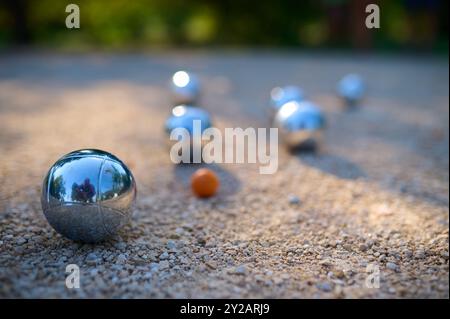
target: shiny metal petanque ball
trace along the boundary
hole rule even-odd
[[[292,101],[296,101],[300,102],[300,101],[304,100],[304,93],[299,87],[295,86],[287,86],[283,87],[276,87],[271,90],[270,97],[271,97],[270,102],[271,107],[275,113],[280,107],[288,102]]]
[[[136,186],[134,177],[125,164],[112,154],[104,151],[92,149],[85,149],[72,152],[62,157],[52,166],[44,179],[41,200],[44,215],[52,227],[60,234],[72,240],[90,243],[102,241],[113,235],[125,224],[131,219],[131,206],[136,196]]]
[[[189,148],[189,156],[191,162],[193,159],[193,154],[202,149],[204,141],[201,137],[204,131],[212,126],[210,115],[206,110],[198,107],[182,105],[178,105],[172,109],[172,115],[167,120],[165,124],[165,131],[169,137],[167,145],[171,148],[176,142],[181,142]],[[183,154],[182,150],[179,150],[177,155],[182,156]],[[171,135],[173,135],[173,139],[169,139]],[[195,134],[199,134],[196,137]]]
[[[321,110],[314,104],[308,101],[296,102],[298,101],[290,101],[281,107],[276,114],[274,121],[274,126],[278,128],[281,141],[289,148],[295,148],[305,146],[316,146],[316,144],[320,142],[325,124],[325,119]]]
[[[345,100],[348,105],[354,105],[358,103],[363,97],[365,93],[366,89],[365,84],[361,76],[354,74],[348,74],[341,79],[338,84],[337,89],[338,95]]]
[[[199,132],[200,134],[207,128],[211,127],[211,119],[209,113],[205,110],[201,108],[193,106],[182,105],[178,105],[172,109],[172,114],[167,120],[165,124],[165,129],[168,135],[176,128],[183,128],[187,130],[192,137],[194,133],[194,124],[198,123]]]
[[[171,89],[174,101],[174,105],[185,104],[195,104],[197,101],[200,94],[200,86],[199,81],[196,75],[189,73],[185,71],[179,71],[173,74],[171,82]]]

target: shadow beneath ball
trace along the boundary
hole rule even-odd
[[[299,156],[303,154],[313,154],[317,153],[319,149],[319,145],[316,141],[311,139],[312,140],[308,140],[301,144],[291,148],[288,150],[290,154],[295,156]]]
[[[198,169],[203,168],[207,168],[211,170],[216,173],[220,181],[220,185],[217,194],[211,198],[218,197],[216,198],[221,198],[233,195],[240,191],[241,183],[239,179],[232,173],[228,170],[221,166],[214,163],[209,164],[203,163],[181,163],[179,164],[175,164],[173,167],[175,178],[177,185],[181,185],[183,192],[187,192],[190,196],[192,194],[191,185],[191,177]]]
[[[342,112],[347,113],[352,113],[360,111],[361,109],[360,105],[357,103],[343,103],[341,107],[342,111]]]
[[[356,164],[342,157],[332,154],[324,154],[317,152],[317,147],[314,151],[310,152],[303,151],[296,153],[297,158],[304,164],[308,166],[313,167],[320,170],[325,173],[333,175],[339,178],[352,180],[360,178],[365,178],[367,176],[363,169]]]

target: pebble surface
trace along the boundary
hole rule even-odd
[[[218,127],[267,126],[263,111],[266,102],[264,95],[275,84],[262,72],[270,65],[272,80],[303,84],[323,107],[329,124],[323,147],[316,153],[289,154],[280,148],[278,173],[268,176],[260,175],[256,164],[211,165],[221,180],[221,191],[214,197],[204,200],[191,196],[189,177],[200,165],[173,165],[170,161],[162,128],[170,102],[165,80],[174,68],[167,56],[84,56],[34,55],[4,55],[0,60],[0,240],[0,297],[49,298],[425,298],[449,298],[448,221],[448,61],[415,59],[375,58],[370,65],[358,59],[345,61],[346,68],[359,70],[368,80],[371,96],[359,110],[344,112],[330,89],[343,73],[341,57],[288,56],[281,57],[239,55],[183,56],[185,66],[207,64],[203,102],[213,114]],[[131,168],[138,184],[138,195],[131,223],[109,241],[96,245],[76,243],[61,237],[48,225],[41,211],[39,196],[43,176],[56,159],[72,150],[87,147],[104,149],[118,156]],[[80,289],[68,289],[65,285],[67,264],[80,266]],[[376,269],[380,275],[379,288],[368,287],[367,279]],[[248,90],[238,90],[249,84],[249,75],[256,80]],[[230,71],[229,65],[243,65]]]

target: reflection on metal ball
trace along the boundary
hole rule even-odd
[[[211,127],[212,125],[209,113],[205,110],[198,107],[182,105],[178,105],[172,109],[172,115],[167,120],[165,126],[166,133],[170,137],[173,130],[176,138],[175,140],[168,139],[168,146],[171,147],[178,142],[189,143],[190,156],[189,157],[191,162],[193,159],[193,154],[201,150],[204,142],[201,138],[201,135],[206,129]],[[177,129],[183,129],[187,130],[188,136],[181,134],[183,132],[177,132]],[[194,143],[199,140],[193,134],[198,134],[200,139],[200,143]],[[179,150],[178,155],[182,156],[181,150]],[[183,136],[189,139],[187,140],[183,140]]]
[[[185,104],[194,104],[197,102],[200,92],[200,86],[199,82],[197,78],[194,74],[189,73],[185,71],[177,71],[172,77],[171,84],[171,88],[173,96],[174,101],[174,105]]]
[[[272,116],[278,111],[281,106],[291,101],[295,101],[299,102],[304,100],[304,94],[302,90],[298,87],[294,86],[287,86],[283,87],[276,87],[272,89],[270,94],[271,98],[271,103],[270,103],[272,111]]]
[[[92,149],[85,149],[72,152],[62,157],[52,166],[44,179],[41,200],[44,215],[52,227],[59,233],[72,240],[93,243],[104,240],[113,235],[125,224],[129,221],[132,213],[131,206],[136,196],[136,186],[134,177],[126,165],[113,155],[104,151]]]
[[[167,119],[165,127],[167,133],[169,134],[173,129],[180,128],[185,128],[190,134],[192,136],[194,132],[194,121],[199,119],[200,127],[200,134],[207,128],[211,127],[211,121],[209,113],[205,110],[201,108],[193,106],[182,105],[178,105],[172,109],[172,115]]]
[[[353,105],[359,102],[363,97],[365,93],[365,85],[363,79],[359,75],[355,74],[348,74],[340,80],[337,87],[337,91],[340,97],[344,99],[348,105]]]
[[[278,128],[281,141],[289,148],[293,148],[314,145],[320,141],[325,125],[325,119],[321,110],[314,104],[308,101],[299,102],[295,101],[290,101],[281,107],[276,114],[274,121],[274,126]]]

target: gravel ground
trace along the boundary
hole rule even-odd
[[[256,53],[228,53],[201,52],[180,54],[90,55],[8,54],[0,56],[0,288],[0,297],[187,298],[449,298],[448,232],[449,228],[449,96],[448,60],[430,57],[317,55],[269,52]],[[179,68],[189,68],[200,75],[205,87],[201,105],[211,111],[217,127],[268,126],[264,111],[270,87],[279,84],[299,84],[325,111],[328,123],[324,144],[315,154],[306,152],[290,154],[280,147],[279,170],[275,175],[263,176],[258,173],[258,165],[212,165],[222,182],[218,196],[207,200],[195,199],[190,192],[189,177],[199,165],[173,165],[170,161],[162,125],[171,107],[167,83],[172,72]],[[80,244],[64,239],[49,226],[42,213],[39,199],[42,180],[49,167],[62,155],[79,148],[99,148],[112,152],[127,163],[137,179],[138,195],[131,224],[112,241],[96,245]],[[333,93],[336,81],[347,72],[360,72],[369,84],[369,96],[357,110],[345,111]],[[65,266],[72,262],[81,267],[81,289],[65,288]],[[366,287],[368,265],[379,266],[380,288]]]

